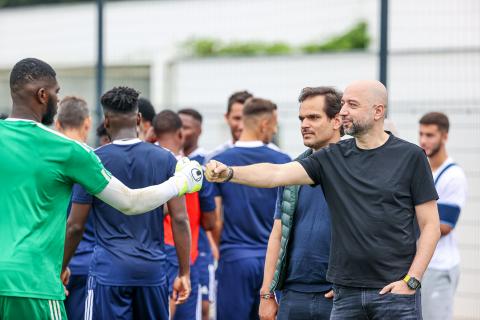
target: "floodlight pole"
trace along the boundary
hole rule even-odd
[[[103,10],[104,0],[97,0],[97,23],[98,21],[97,30],[97,52],[96,75],[96,117],[97,123],[101,123],[103,114],[102,107],[100,102],[100,98],[103,93],[104,77],[103,44]]]
[[[380,0],[381,9],[380,26],[380,40],[379,63],[379,81],[383,83],[387,88],[387,82],[388,60],[388,0]]]

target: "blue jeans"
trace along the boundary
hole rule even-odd
[[[284,290],[280,299],[277,320],[306,320],[310,319],[321,320],[326,320],[330,319],[330,315],[332,308],[333,301],[324,297],[325,292],[319,293],[303,293],[290,290]]]
[[[420,289],[414,295],[397,294],[387,293],[383,295],[379,294],[380,289],[357,288],[334,285],[333,288],[335,294],[331,320],[358,319],[414,319],[422,320]]]

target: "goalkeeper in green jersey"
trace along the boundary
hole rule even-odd
[[[98,158],[88,146],[70,139],[44,126],[52,124],[57,108],[59,86],[56,80],[56,74],[50,65],[38,59],[28,58],[17,63],[11,71],[10,86],[13,104],[11,116],[0,123],[0,199],[3,207],[0,213],[0,319],[66,319],[63,303],[64,291],[60,278],[64,245],[66,222],[66,213],[73,183],[79,183],[90,193],[125,214],[132,215],[150,211],[174,197],[199,190],[203,179],[201,168],[198,163],[185,160],[178,165],[176,174],[162,184],[139,189],[130,189],[106,171]]]

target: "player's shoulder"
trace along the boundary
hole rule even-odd
[[[467,181],[465,173],[461,166],[452,159],[447,159],[448,163],[444,166],[444,170],[445,170],[442,175],[442,179],[445,181],[451,181],[453,180],[458,182],[459,183],[465,183],[465,185]]]
[[[291,157],[280,149],[279,147],[271,143],[264,146],[263,150],[265,150],[265,153],[269,154],[273,157],[281,162],[289,162],[291,161]],[[271,146],[273,145],[274,147]]]
[[[388,143],[390,147],[393,147],[401,150],[405,152],[410,152],[414,154],[418,154],[425,155],[424,151],[421,147],[416,144],[410,142],[396,136],[390,133],[390,137]]]
[[[175,157],[172,152],[167,149],[155,144],[150,143],[143,141],[139,141],[134,147],[134,152],[139,153],[137,154],[141,156],[145,155],[148,157],[152,157],[156,159],[166,159],[170,158],[175,159]]]
[[[53,143],[67,147],[69,147],[74,151],[84,153],[82,152],[90,153],[94,150],[86,144],[70,138],[59,132],[39,123],[36,123],[37,127],[45,136],[49,140],[45,141],[45,147],[54,147],[48,144]]]
[[[206,154],[205,157],[204,162],[208,162],[210,160],[214,159],[219,155],[226,151],[227,150],[231,149],[233,146],[233,144],[229,142],[225,142]]]

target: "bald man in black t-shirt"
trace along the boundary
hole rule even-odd
[[[329,146],[302,160],[279,165],[265,163],[242,167],[228,167],[221,163],[212,160],[207,166],[206,176],[209,181],[220,182],[229,181],[259,187],[270,187],[300,184],[321,185],[331,211],[332,227],[331,252],[327,280],[334,284],[335,297],[331,319],[368,319],[399,318],[421,319],[420,290],[420,281],[439,240],[439,220],[436,202],[438,198],[427,159],[422,149],[415,145],[400,139],[383,130],[385,112],[387,105],[387,90],[379,81],[367,81],[354,82],[345,89],[340,113],[345,133],[354,137]],[[415,217],[422,232],[417,242],[414,231]]]

